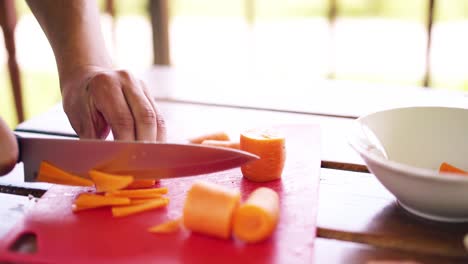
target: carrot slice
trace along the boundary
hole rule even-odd
[[[152,233],[163,234],[168,234],[173,233],[181,229],[181,219],[179,218],[174,220],[169,220],[158,225],[156,225],[148,229],[148,231]]]
[[[212,133],[201,135],[197,137],[191,138],[189,140],[190,143],[195,144],[200,144],[205,140],[214,140],[229,141],[230,139],[226,132],[215,132],[213,133]]]
[[[440,165],[439,172],[442,173],[451,173],[464,174],[468,175],[468,172],[454,166],[448,163],[444,162]]]
[[[130,201],[130,205],[134,205],[141,204],[153,201],[157,199],[161,199],[165,198],[161,195],[162,196],[149,198],[139,199],[131,199]]]
[[[37,181],[53,183],[66,185],[79,186],[94,186],[94,183],[92,181],[65,171],[62,169],[46,161],[42,161],[40,165],[38,174]]]
[[[130,204],[130,199],[122,197],[108,197],[96,194],[82,193],[74,200],[72,207],[73,211],[78,211],[82,210],[95,208],[107,206],[120,205],[126,205]]]
[[[220,147],[224,147],[228,148],[239,149],[240,147],[240,146],[239,142],[236,142],[224,140],[205,140],[200,144],[205,145]]]
[[[250,180],[258,182],[264,182],[278,179],[281,177],[286,157],[285,144],[285,138],[272,130],[262,130],[252,129],[254,130],[249,130],[241,134],[240,139],[240,149],[257,155],[261,158],[260,159],[246,164],[241,167],[241,170],[244,177]]]
[[[123,190],[119,190],[111,192],[108,192],[104,195],[109,196],[125,197],[132,198],[156,198],[160,197],[164,194],[167,194],[168,190],[166,187],[160,187],[162,188],[141,189]]]
[[[134,189],[147,188],[151,188],[155,186],[156,180],[154,179],[134,179],[134,181],[127,186],[126,189]]]
[[[279,216],[279,198],[277,193],[272,189],[264,187],[260,187],[251,193],[251,194],[244,204],[243,203],[235,213],[233,223],[233,230],[234,236],[243,241],[252,243],[261,241],[271,236],[277,225]]]
[[[183,212],[183,219],[185,227],[190,230],[204,234],[226,239],[230,237],[231,233],[232,219],[234,211],[239,206],[240,194],[238,190],[232,190],[217,184],[206,182],[195,182],[188,192],[185,200]]]
[[[140,204],[135,205],[121,206],[116,206],[112,207],[112,215],[115,217],[122,217],[131,215],[135,214],[154,209],[160,208],[165,206],[169,203],[169,199],[165,197],[164,197],[160,199],[155,199],[152,201]]]
[[[109,192],[119,190],[124,188],[128,186],[134,180],[133,176],[124,176],[111,174],[102,172],[95,170],[90,170],[89,174],[95,184],[97,192]]]

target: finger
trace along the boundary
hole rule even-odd
[[[18,147],[17,142],[15,137],[9,128],[4,121],[0,117],[0,144],[1,148],[0,155],[0,176],[4,175],[11,171],[15,166],[17,162],[18,156]]]
[[[135,123],[135,131],[136,139],[142,141],[148,141],[152,142],[156,141],[156,132],[157,130],[156,113],[153,108],[150,101],[145,95],[141,86],[140,82],[134,80],[134,79],[128,72],[124,71],[119,71],[118,73],[121,79],[124,94],[129,106],[133,116]]]
[[[145,95],[148,99],[152,106],[156,114],[156,122],[157,126],[156,133],[156,141],[161,142],[165,142],[166,140],[166,136],[167,132],[165,120],[161,112],[158,107],[156,107],[154,100],[150,94],[144,82],[140,81],[142,87]]]
[[[123,90],[121,84],[108,73],[99,73],[90,81],[89,90],[94,102],[96,109],[101,113],[105,120],[109,125],[112,131],[115,140],[119,140],[132,141],[136,139],[134,121],[131,110],[122,90]]]

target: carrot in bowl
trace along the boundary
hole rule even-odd
[[[253,129],[240,134],[240,149],[257,155],[261,158],[242,166],[241,169],[243,176],[250,180],[258,182],[264,182],[274,180],[281,178],[286,156],[285,145],[285,138],[281,135],[273,130]]]
[[[185,227],[189,230],[203,234],[226,239],[231,237],[232,219],[235,209],[238,207],[240,199],[240,193],[238,190],[234,190],[212,183],[200,181],[193,184],[187,194],[183,210],[183,222]]]
[[[439,172],[442,173],[452,173],[463,174],[468,175],[468,172],[454,166],[448,163],[444,162],[440,165],[439,170]]]
[[[202,135],[192,138],[189,139],[189,142],[193,144],[200,144],[205,140],[214,140],[229,141],[230,139],[226,132],[215,132],[213,133],[211,133]]]
[[[264,187],[260,187],[251,193],[249,197],[244,204],[241,205],[235,212],[233,223],[233,233],[235,237],[243,241],[250,243],[262,241],[271,236],[277,225],[279,216],[279,198],[277,193],[272,189]]]

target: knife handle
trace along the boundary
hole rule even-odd
[[[20,163],[22,161],[21,156],[21,147],[20,140],[22,137],[20,135],[16,134],[15,135],[18,148],[18,154],[16,163]]]

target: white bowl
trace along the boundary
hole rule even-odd
[[[468,170],[468,109],[441,107],[409,107],[381,111],[357,118],[350,142],[351,146],[360,154],[369,169],[378,179],[398,200],[401,206],[410,212],[419,216],[437,221],[460,222],[468,221],[468,176],[438,172],[439,167],[442,162],[447,162],[464,170]]]

